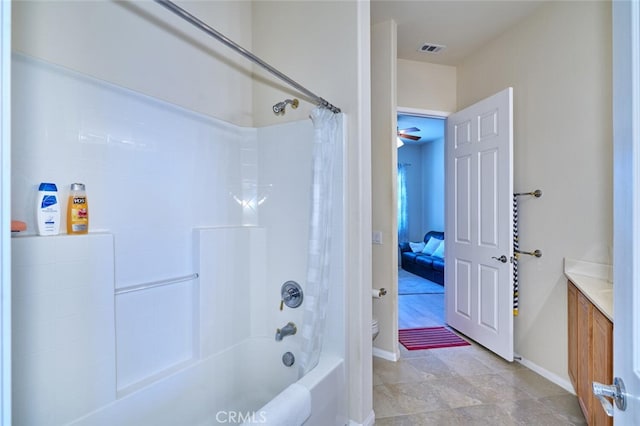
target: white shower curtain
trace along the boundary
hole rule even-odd
[[[314,127],[313,165],[311,191],[311,205],[307,278],[303,304],[304,310],[302,333],[302,350],[300,362],[301,377],[317,365],[322,348],[328,300],[330,270],[330,240],[332,224],[332,186],[335,151],[340,126],[338,116],[325,108],[316,107],[310,114]]]

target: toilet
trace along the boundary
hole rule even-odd
[[[375,319],[372,319],[372,341],[375,340],[379,333],[379,327],[377,319],[373,318]]]

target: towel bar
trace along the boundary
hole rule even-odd
[[[518,254],[524,254],[532,256],[538,257],[538,258],[542,256],[542,254],[540,250],[535,250],[531,252],[523,251],[521,251],[517,249],[515,249],[514,252]]]
[[[529,195],[538,198],[542,196],[542,191],[538,189],[535,190],[530,192],[526,192],[514,193],[514,196],[527,196]]]
[[[152,282],[136,285],[115,289],[115,295],[118,295],[133,292],[145,290],[168,285],[175,284],[195,279],[199,277],[199,273],[193,273],[193,274],[185,276],[169,279]]]

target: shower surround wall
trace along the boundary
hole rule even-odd
[[[61,198],[65,200],[70,182],[85,183],[90,201],[90,234],[99,233],[113,239],[113,263],[106,257],[99,267],[113,270],[112,290],[200,272],[200,278],[147,290],[116,295],[114,306],[115,362],[112,382],[104,379],[101,398],[73,405],[44,404],[36,411],[28,401],[57,394],[59,398],[77,391],[78,382],[45,387],[39,386],[55,378],[44,368],[58,365],[46,346],[36,350],[22,339],[14,341],[14,359],[28,355],[30,365],[16,364],[14,379],[24,379],[22,387],[13,389],[17,424],[67,423],[106,403],[127,397],[175,372],[239,343],[245,336],[272,338],[276,328],[293,321],[301,325],[302,313],[288,309],[279,312],[280,285],[287,280],[298,280],[304,287],[308,228],[312,125],[310,121],[258,129],[237,127],[16,53],[13,58],[12,217],[26,221],[31,234],[35,228],[35,195],[39,181],[57,182]],[[337,209],[333,280],[336,284],[330,302],[326,350],[343,359],[345,342],[343,239],[343,212]],[[14,324],[26,331],[39,327],[29,316],[30,304],[14,302]],[[46,242],[39,237],[18,236],[13,242],[39,245]],[[205,246],[217,255],[202,258],[202,238],[211,239]],[[74,355],[58,344],[58,359],[72,359]],[[52,303],[66,302],[64,293],[50,295]],[[336,188],[336,197],[340,201],[343,188]],[[39,256],[35,251],[24,256]]]

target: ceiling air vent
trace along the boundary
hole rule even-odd
[[[434,43],[425,43],[418,49],[420,52],[431,53],[435,54],[440,52],[447,47],[443,45],[432,44]]]

